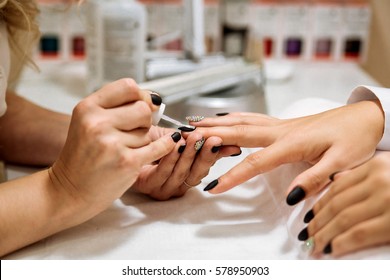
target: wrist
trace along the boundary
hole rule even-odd
[[[96,204],[90,202],[85,199],[69,181],[60,169],[54,169],[52,167],[47,170],[50,182],[51,195],[54,202],[55,201],[56,208],[54,220],[60,223],[64,229],[78,225],[90,219],[103,210],[96,207]]]

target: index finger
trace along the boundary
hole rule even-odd
[[[202,119],[198,121],[191,121],[191,118],[196,116],[189,117],[189,124],[198,127],[210,127],[223,126],[246,125],[255,125],[268,126],[280,120],[264,114],[249,112],[234,112],[223,116],[207,118]]]
[[[147,102],[151,109],[154,111],[154,109],[151,97],[151,92],[144,90],[140,90],[138,86],[135,81],[129,78],[124,78],[108,84],[103,87],[88,97],[87,98],[93,99],[96,104],[106,109],[110,108],[114,108],[122,105],[141,100]]]
[[[287,154],[289,150],[283,145],[277,143],[275,144],[251,154],[248,156],[241,162],[235,166],[226,173],[206,186],[204,190],[214,194],[225,192],[241,184],[258,175],[269,171],[285,163],[292,162],[295,160],[294,155]]]
[[[214,127],[197,127],[196,131],[203,135],[206,139],[210,137],[215,136],[222,138],[224,145],[233,145],[241,147],[266,147],[274,143],[278,136],[280,132],[272,127],[261,127],[253,125],[237,125],[229,127],[222,126]],[[189,133],[183,133],[183,136],[186,138]]]

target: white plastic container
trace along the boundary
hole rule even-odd
[[[143,5],[133,0],[88,0],[86,9],[87,17],[87,53],[88,75],[88,91],[92,92],[109,82],[127,77],[132,78],[138,82],[144,81],[145,73],[146,19],[146,10]]]

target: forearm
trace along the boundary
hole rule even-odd
[[[36,105],[12,93],[7,92],[7,102],[8,108],[6,114],[0,118],[0,158],[9,162],[21,164],[46,166],[52,164],[58,156],[65,142],[70,121],[70,117],[67,115],[51,111]]]
[[[35,174],[1,184],[0,189],[0,256],[4,255],[42,239],[55,233],[81,223],[97,214],[82,201],[65,192],[62,188],[55,186],[49,175],[48,170],[35,173]]]

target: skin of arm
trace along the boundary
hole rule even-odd
[[[17,95],[13,92],[8,91],[6,96],[7,108],[6,114],[0,118],[0,158],[10,163],[31,165],[36,166],[47,166],[53,164],[58,157],[65,142],[70,121],[70,116],[45,109]]]

